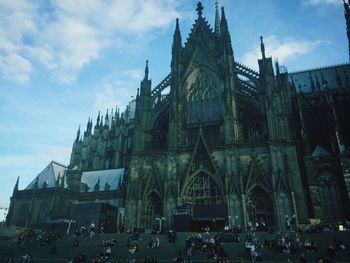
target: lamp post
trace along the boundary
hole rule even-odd
[[[157,217],[155,218],[158,222],[159,220],[159,233],[161,233],[162,229],[162,221],[167,219],[164,217]]]
[[[68,227],[66,233],[68,236],[70,231],[71,225],[71,223],[75,223],[77,221],[70,219],[66,219],[64,222],[68,223]]]

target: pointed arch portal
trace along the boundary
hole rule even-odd
[[[155,227],[153,226],[157,224],[156,219],[157,217],[161,217],[163,213],[163,207],[162,202],[158,194],[152,191],[147,197],[147,198],[144,204],[144,212],[143,217],[144,227],[149,229]]]
[[[227,206],[224,201],[222,192],[217,182],[213,179],[211,175],[202,170],[201,170],[191,176],[183,191],[183,203],[186,207],[191,208],[192,214],[192,230],[200,231],[206,227],[208,227],[212,230],[217,231],[223,231],[227,217]]]
[[[247,196],[246,203],[247,215],[248,221],[252,222],[263,219],[265,222],[267,226],[273,226],[274,224],[274,214],[272,198],[270,196],[262,187],[256,186],[249,192]]]
[[[184,193],[183,199],[185,204],[190,205],[200,204],[205,205],[218,204],[222,204],[223,202],[221,191],[218,185],[211,176],[206,173],[202,171],[197,174],[190,180]]]

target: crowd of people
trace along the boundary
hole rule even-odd
[[[280,255],[279,258],[299,258],[298,262],[307,262],[307,258],[314,255],[319,255],[319,241],[310,234],[325,231],[338,231],[339,227],[333,225],[325,226],[307,226],[302,229],[297,228],[294,216],[285,216],[285,232],[274,232],[263,219],[259,219],[249,222],[244,232],[240,226],[226,227],[222,233],[211,233],[209,227],[204,227],[202,233],[193,233],[187,236],[185,240],[184,249],[180,251],[173,260],[175,262],[192,262],[192,258],[198,255],[203,256],[210,260],[214,260],[218,262],[228,262],[228,254],[224,248],[223,243],[230,242],[239,243],[245,253],[237,256],[245,259],[249,258],[252,262],[265,260],[266,255]],[[158,262],[156,249],[161,247],[161,240],[165,239],[170,246],[177,243],[177,233],[173,230],[152,233],[149,235],[144,234],[144,229],[135,227],[127,230],[128,236],[126,243],[130,258],[130,262],[135,262],[134,258],[140,258],[141,255],[149,255],[141,262],[150,263]],[[77,256],[67,259],[67,262],[76,262],[80,263],[91,262],[95,263],[100,262],[119,262],[114,260],[112,251],[118,242],[117,237],[102,239],[100,251],[90,260],[85,253],[81,253],[80,244],[81,237],[92,238],[96,235],[90,233],[99,233],[98,237],[101,239],[103,232],[98,230],[93,221],[88,227],[81,226],[73,231],[72,250],[72,254],[77,254]],[[22,233],[14,243],[14,247],[22,247],[29,244],[40,247],[46,247],[49,255],[56,255],[56,242],[61,239],[61,235],[57,233],[30,230]],[[329,259],[336,259],[337,255],[349,252],[349,245],[342,240],[334,238],[330,242],[326,251]],[[22,262],[31,262],[31,257],[30,252],[23,250]],[[342,230],[346,231],[350,231],[350,224],[345,223]],[[257,234],[262,231],[269,234]],[[143,254],[137,253],[142,250]],[[306,238],[305,233],[308,234]]]

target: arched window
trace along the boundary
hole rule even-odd
[[[147,228],[152,228],[156,223],[157,225],[156,219],[157,217],[161,217],[163,212],[162,203],[160,197],[155,192],[151,192],[148,196],[144,206],[144,218],[143,222],[145,223],[144,227]]]
[[[246,203],[246,207],[249,221],[253,222],[257,219],[258,220],[263,219],[266,223],[266,224],[271,226],[274,222],[273,211],[272,200],[268,193],[258,186],[255,186],[250,192],[247,196]]]
[[[219,187],[215,181],[207,174],[203,172],[201,172],[192,179],[187,187],[187,191],[185,193],[184,199],[184,203],[189,205],[200,204],[219,204],[223,203],[223,199]]]
[[[218,88],[213,80],[211,79],[205,74],[201,72],[188,88],[187,103],[187,124],[192,125],[202,123],[206,123],[215,122],[221,120],[221,110],[220,97],[218,93]]]

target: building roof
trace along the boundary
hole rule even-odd
[[[81,183],[80,192],[93,192],[95,191],[95,187],[98,181],[99,181],[99,187],[100,185],[99,191],[108,191],[115,190],[118,188],[118,184],[123,182],[124,173],[125,169],[123,168],[119,168],[121,169],[115,169],[103,170],[95,171],[83,172],[81,179]]]
[[[342,65],[337,65],[319,68],[306,70],[295,72],[289,72],[288,76],[290,84],[293,80],[298,92],[300,91],[308,93],[312,91],[311,86],[311,79],[313,81],[317,90],[317,81],[319,84],[321,89],[323,89],[322,84],[322,77],[327,83],[328,88],[333,89],[337,88],[339,80],[343,86],[348,85],[350,80],[350,64],[340,64]],[[337,78],[337,73],[338,75],[338,81]]]
[[[329,156],[330,154],[330,153],[319,145],[317,145],[312,154],[313,157],[320,157]]]
[[[26,190],[34,189],[36,182],[38,182],[38,187],[39,189],[46,188],[54,188],[56,185],[57,179],[59,176],[59,182],[60,186],[63,179],[67,169],[67,167],[57,162],[53,161],[51,161],[33,180],[25,189]],[[64,184],[65,189],[67,187],[66,180]]]

